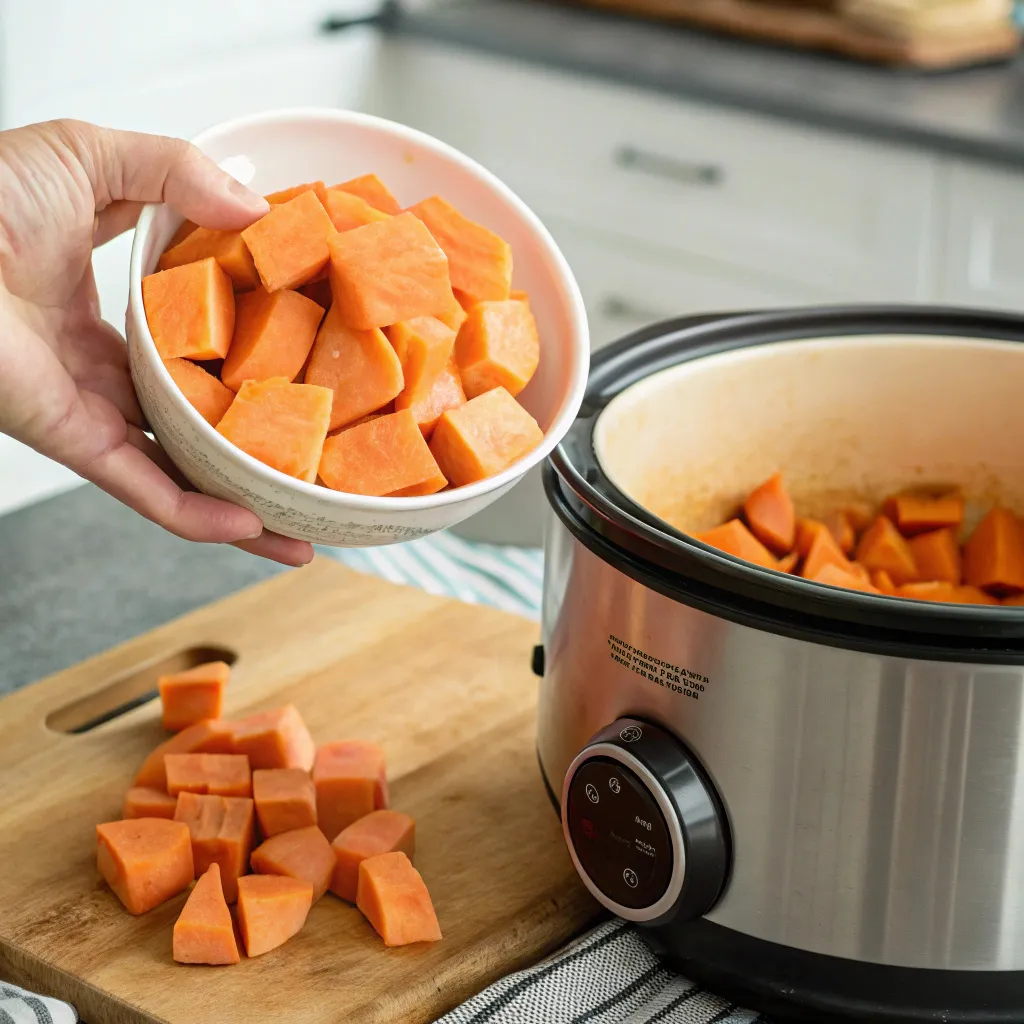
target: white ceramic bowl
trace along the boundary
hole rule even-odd
[[[306,108],[270,112],[227,122],[205,131],[194,142],[215,160],[232,169],[252,165],[250,187],[263,194],[306,181],[322,179],[329,185],[369,172],[377,173],[405,206],[436,193],[445,197],[469,217],[496,231],[513,246],[515,288],[528,290],[541,341],[541,360],[536,375],[518,398],[545,431],[544,443],[501,474],[480,482],[421,498],[378,498],[347,494],[299,481],[262,464],[225,440],[185,400],[162,364],[148,328],[141,295],[141,279],[151,271],[182,218],[163,205],[147,206],[138,221],[132,253],[126,331],[131,369],[140,404],[157,439],[180,470],[201,491],[249,508],[260,517],[266,528],[286,536],[336,546],[372,546],[410,540],[453,525],[478,512],[510,489],[530,468],[542,461],[568,430],[581,404],[589,367],[589,337],[582,297],[566,260],[536,215],[493,175],[457,150],[416,130],[368,115],[332,109]]]

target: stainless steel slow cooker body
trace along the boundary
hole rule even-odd
[[[628,465],[645,461],[646,416],[658,397],[644,393],[618,425],[635,428],[635,456],[622,442],[615,473],[602,463],[602,417],[631,387],[689,363],[805,339],[800,360],[814,359],[812,348],[841,338],[970,339],[1024,343],[1024,322],[1012,317],[950,310],[858,308],[696,318],[649,328],[596,355],[580,419],[546,467],[546,490],[553,510],[546,548],[538,751],[544,776],[562,811],[567,844],[586,885],[612,911],[645,925],[652,941],[677,958],[687,973],[775,1013],[802,1019],[1024,1021],[1024,609],[947,606],[854,594],[758,569],[690,539],[638,501]],[[1001,420],[1020,436],[1009,448],[1011,505],[1024,487],[1024,346],[992,345],[1017,383],[994,389],[1019,409]]]

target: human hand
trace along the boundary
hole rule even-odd
[[[150,438],[131,383],[125,345],[118,331],[101,319],[91,260],[92,249],[133,227],[143,204],[163,201],[200,226],[230,230],[246,226],[267,211],[267,202],[238,183],[190,144],[178,139],[109,130],[74,121],[57,121],[0,132],[0,430],[64,465],[171,532],[189,540],[232,543],[243,549],[294,566],[311,560],[311,545],[267,532],[254,512],[190,490],[158,445]]]

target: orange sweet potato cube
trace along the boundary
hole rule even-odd
[[[280,708],[259,712],[236,723],[233,734],[236,752],[247,755],[253,769],[298,768],[308,772],[313,765],[316,747],[302,716],[294,705],[289,704]]]
[[[447,482],[428,446],[412,412],[407,410],[374,417],[326,438],[319,468],[320,479],[330,488],[348,493],[381,496],[408,496],[434,493],[444,487]]]
[[[196,876],[202,876],[212,863],[220,867],[224,895],[228,902],[233,902],[237,895],[237,879],[247,873],[250,853],[254,839],[254,816],[252,799],[240,797],[229,797],[182,792],[177,799],[175,821],[188,825]]]
[[[192,851],[188,829],[180,823],[160,818],[142,818],[104,823],[96,826],[97,842],[97,866],[101,875],[131,915],[139,915],[157,906],[187,888],[194,878]]]
[[[422,222],[409,212],[333,235],[329,240],[333,305],[346,325],[359,330],[368,330],[424,315],[430,315],[449,308],[452,293],[447,258]]]
[[[234,327],[235,305],[231,280],[212,256],[199,261],[149,275],[142,280],[143,301],[148,325],[159,355],[164,361],[176,358],[202,360],[223,358],[227,353]]]
[[[263,381],[243,381],[234,401],[217,426],[217,431],[239,448],[272,468],[306,482],[314,482],[323,446],[329,427],[333,394],[329,389],[307,384],[295,384],[282,377]]]
[[[162,790],[146,787],[132,787],[127,792],[123,806],[122,819],[149,818],[162,818],[173,819],[176,806],[176,798],[170,796]]]
[[[354,740],[327,743],[317,749],[312,775],[317,797],[318,826],[328,840],[333,840],[345,827],[374,810],[386,808],[388,800],[384,751],[374,743]]]
[[[215,753],[228,754],[234,752],[233,739],[233,723],[221,720],[204,720],[183,730],[158,746],[149,754],[138,771],[134,780],[134,786],[153,788],[166,791],[166,780],[164,758],[167,753]]]
[[[178,963],[215,965],[236,964],[240,961],[232,918],[223,891],[221,873],[218,865],[213,862],[199,878],[191,892],[173,928],[172,937],[172,957]]]
[[[221,371],[221,379],[228,388],[237,392],[245,380],[263,381],[280,377],[293,382],[301,371],[311,350],[324,311],[315,301],[295,291],[284,289],[271,293],[258,289],[236,299],[236,320],[232,341]]]
[[[389,947],[419,942],[440,941],[442,935],[428,891],[420,875],[404,852],[396,851],[369,857],[360,862],[357,889],[357,906]]]
[[[435,380],[430,390],[417,396],[408,406],[425,438],[429,441],[442,414],[465,404],[467,400],[454,357],[450,357],[448,363]]]
[[[327,189],[324,205],[337,231],[342,232],[370,223],[387,219],[390,215],[375,208],[364,199],[340,188]]]
[[[540,353],[539,340],[533,316],[527,305],[514,299],[501,302],[481,302],[469,308],[466,321],[459,331],[455,352],[463,387],[470,399],[500,386],[514,396],[524,389],[538,366]]]
[[[241,236],[241,230],[228,231],[205,228],[196,228],[177,244],[164,252],[158,263],[158,270],[165,270],[213,257],[231,280],[235,291],[245,291],[259,286],[260,280],[251,255]]]
[[[265,195],[264,197],[271,206],[280,205],[289,201],[306,192],[312,191],[324,205],[326,192],[323,180],[298,185]]]
[[[247,875],[239,880],[238,905],[238,922],[248,958],[255,957],[281,945],[300,931],[305,922],[312,903],[313,887],[307,882],[283,875]]]
[[[332,892],[351,903],[356,902],[360,863],[369,857],[398,850],[404,852],[411,860],[415,849],[415,822],[409,815],[389,809],[381,809],[372,812],[349,825],[336,836],[331,845],[335,859],[335,867],[330,886]]]
[[[279,204],[272,204],[269,212],[242,232],[242,237],[251,253],[264,288],[270,292],[283,288],[296,288],[313,279],[325,266],[329,257],[327,239],[335,232],[331,220],[315,191],[311,189],[301,192],[293,198]]]
[[[164,365],[181,392],[187,400],[211,426],[216,426],[234,399],[234,392],[206,370],[187,359],[175,358],[166,361]]]
[[[357,330],[345,325],[336,305],[332,305],[318,330],[304,378],[306,384],[330,388],[332,395],[330,431],[345,426],[379,409],[395,398],[403,388],[404,378],[401,363],[392,346],[379,329]]]
[[[224,661],[215,661],[198,665],[181,672],[160,676],[157,681],[162,705],[162,716],[164,729],[177,732],[203,720],[220,718],[223,702],[223,695],[230,676],[230,668]]]
[[[335,854],[322,832],[315,825],[276,834],[264,841],[251,855],[251,865],[254,871],[260,874],[284,875],[308,882],[312,885],[314,904],[327,891],[335,870]]]
[[[315,788],[307,770],[296,768],[258,769],[253,772],[253,796],[262,833],[268,837],[284,832],[316,825],[317,820]]]
[[[397,200],[376,174],[370,173],[347,181],[333,187],[360,197],[376,209],[387,214],[395,215],[402,212],[401,206]]]
[[[250,797],[252,792],[251,773],[248,759],[244,754],[168,753],[164,758],[168,794],[174,796],[182,792],[225,796]]]
[[[437,195],[410,206],[409,211],[421,219],[448,257],[452,287],[460,293],[466,305],[487,301],[507,300],[510,294],[512,273],[512,252],[508,243],[489,229],[465,217],[447,201]]]
[[[418,317],[390,326],[385,332],[401,361],[404,381],[403,389],[395,398],[395,411],[412,408],[422,404],[447,366],[452,355],[456,333],[435,317]]]
[[[452,485],[459,486],[489,477],[501,472],[540,444],[544,435],[536,421],[504,388],[498,387],[446,412],[439,418],[430,441],[430,448],[442,471]]]

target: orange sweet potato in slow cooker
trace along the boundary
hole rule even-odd
[[[719,526],[693,535],[699,541],[762,567],[801,576],[813,582],[874,594],[948,603],[1024,606],[1024,519],[1008,508],[997,506],[989,510],[969,535],[964,538],[965,502],[959,494],[906,493],[891,496],[875,511],[860,503],[833,509],[822,521],[798,516],[780,473],[774,473],[745,499],[739,516]]]

